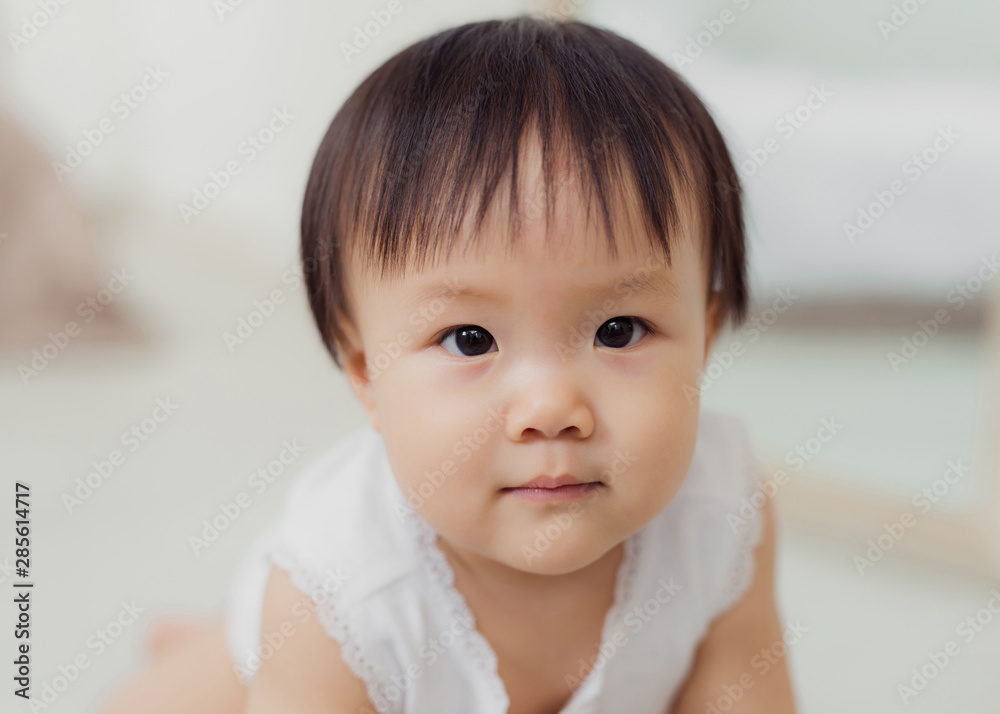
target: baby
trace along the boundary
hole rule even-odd
[[[699,382],[715,338],[727,320],[739,326],[748,308],[741,193],[725,143],[703,104],[678,76],[646,51],[608,30],[524,16],[452,28],[402,50],[367,77],[336,114],[315,158],[304,201],[301,250],[310,305],[326,345],[371,419],[309,468],[293,486],[283,517],[256,542],[237,575],[224,617],[211,626],[160,630],[155,661],[106,708],[107,714],[392,712],[399,714],[682,714],[712,712],[787,714],[795,709],[785,662],[776,660],[763,672],[751,662],[782,638],[773,592],[774,524],[769,504],[749,518],[739,508],[758,480],[744,427],[736,418],[699,409]]]

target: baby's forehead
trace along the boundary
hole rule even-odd
[[[378,295],[417,306],[431,300],[465,296],[498,298],[515,295],[521,291],[556,294],[583,299],[603,295],[618,295],[635,290],[677,296],[678,285],[691,286],[698,283],[697,273],[707,273],[707,255],[696,249],[701,243],[694,234],[673,241],[668,252],[652,236],[631,234],[623,231],[614,244],[607,240],[598,221],[588,232],[556,229],[548,233],[528,231],[516,236],[501,232],[491,235],[479,235],[479,241],[453,245],[433,259],[425,254],[422,260],[413,259],[404,272],[386,276],[373,269],[363,270],[357,285],[362,299]]]
[[[607,154],[603,182],[589,170],[587,159],[577,148],[549,137],[550,145],[534,127],[522,135],[515,163],[491,186],[474,181],[465,187],[465,200],[459,201],[453,183],[423,184],[424,193],[415,196],[406,221],[396,222],[390,234],[379,234],[378,225],[369,223],[349,243],[363,262],[357,269],[358,300],[390,291],[396,298],[407,290],[416,298],[451,295],[448,281],[494,282],[494,274],[528,275],[540,285],[569,268],[575,275],[562,274],[556,288],[581,296],[608,291],[607,285],[623,289],[632,283],[643,289],[677,292],[665,277],[674,272],[708,273],[711,265],[710,243],[704,232],[710,210],[682,155],[674,157],[679,162],[665,168],[671,182],[661,193],[659,208],[652,208],[638,171],[617,170]],[[673,266],[672,253],[699,248],[700,258]],[[654,266],[659,275],[652,281],[647,275]],[[683,282],[691,284],[695,279],[689,274]],[[470,157],[472,166],[480,160]]]

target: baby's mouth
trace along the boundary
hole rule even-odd
[[[573,486],[600,483],[599,481],[586,481],[579,479],[568,473],[565,473],[555,477],[544,474],[535,477],[531,480],[514,487],[508,487],[502,490],[521,489],[556,489],[568,486]]]
[[[564,474],[558,477],[553,477],[545,475],[537,477],[519,486],[502,488],[501,493],[517,496],[528,500],[545,502],[573,500],[606,487],[601,481],[583,481],[568,474]]]

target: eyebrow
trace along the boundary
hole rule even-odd
[[[665,271],[647,270],[624,275],[609,284],[589,286],[586,291],[608,293],[627,288],[637,292],[657,293],[658,292],[673,298],[677,296],[676,286]],[[487,301],[498,299],[493,293],[481,290],[476,287],[435,283],[418,288],[411,292],[408,302],[412,305],[419,305],[432,300],[449,296],[457,298],[465,297]]]
[[[647,270],[641,273],[637,272],[624,277],[615,282],[613,286],[627,287],[639,292],[660,292],[673,298],[677,298],[677,287],[665,271],[656,272]]]

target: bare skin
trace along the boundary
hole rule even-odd
[[[730,710],[731,714],[795,714],[794,698],[785,658],[779,659],[766,674],[761,674],[751,666],[751,659],[763,649],[772,647],[783,637],[774,595],[774,555],[776,538],[773,507],[768,501],[760,512],[764,526],[760,543],[755,553],[755,571],[751,586],[741,599],[727,612],[715,620],[699,647],[690,673],[671,710],[671,714],[703,714],[707,709],[707,703],[717,701],[726,685],[733,686],[748,674],[753,678],[753,684]]]
[[[264,661],[249,689],[236,678],[226,646],[221,616],[206,623],[171,625],[153,635],[153,660],[103,707],[98,714],[264,714],[277,711],[299,714],[375,711],[360,680],[354,676],[340,658],[339,647],[314,616],[296,628],[296,633],[271,659]],[[460,563],[450,557],[456,567],[456,583],[480,621],[476,624],[498,654],[500,672],[512,701],[508,714],[556,714],[571,696],[563,680],[566,672],[577,674],[579,658],[588,659],[596,650],[604,613],[610,605],[610,584],[589,603],[588,627],[580,628],[582,611],[567,614],[579,599],[554,596],[547,602],[539,602],[532,616],[502,606],[503,598],[494,593],[483,595],[472,580],[464,577]],[[775,528],[770,503],[762,511],[765,527],[756,555],[754,582],[741,600],[713,623],[698,650],[692,669],[668,714],[700,714],[743,675],[752,674],[755,683],[728,712],[732,714],[795,714],[794,699],[784,658],[762,676],[750,666],[751,657],[781,639],[782,632],[773,596]],[[262,624],[263,632],[275,632],[291,618],[293,605],[307,601],[282,570],[274,570],[269,581]],[[615,560],[609,557],[603,577],[613,576]],[[540,639],[538,629],[548,617],[554,622]],[[547,651],[537,649],[539,641],[559,644]]]
[[[223,617],[219,616],[207,623],[193,622],[181,627],[176,624],[158,628],[150,640],[152,659],[99,709],[100,714],[174,714],[178,712],[223,714],[243,712],[247,689],[235,676],[225,642]]]
[[[699,404],[683,397],[685,385],[698,384],[717,332],[717,295],[711,297],[698,211],[690,206],[669,267],[656,262],[657,252],[642,239],[625,246],[617,259],[594,253],[585,237],[599,223],[589,222],[573,184],[568,184],[551,236],[543,217],[525,222],[519,251],[511,258],[494,239],[485,254],[453,256],[452,261],[390,282],[366,281],[359,265],[347,275],[358,324],[346,323],[345,370],[375,429],[381,431],[399,488],[416,487],[452,454],[452,445],[493,406],[506,414],[503,424],[422,507],[421,514],[439,536],[439,546],[455,570],[456,582],[498,658],[498,669],[510,699],[509,714],[557,714],[571,696],[564,680],[597,650],[625,539],[659,514],[682,485],[695,447]],[[245,694],[238,689],[218,627],[176,645],[129,689],[131,707],[105,710],[103,714],[213,713],[302,714],[375,711],[364,687],[343,662],[338,645],[313,614],[301,622],[295,612],[311,605],[281,570],[272,570],[264,600],[261,631],[274,634],[292,625],[295,632],[261,666]],[[774,526],[769,506],[753,583],[743,599],[711,625],[672,710],[673,714],[699,714],[751,669],[750,658],[782,638],[773,592]],[[576,526],[554,541],[543,558],[525,559],[524,534],[546,526],[553,512],[503,494],[535,474],[573,471],[594,480],[613,449],[627,446],[644,455],[619,482],[604,483]],[[366,366],[381,347],[409,328],[415,294],[455,276],[482,294],[453,297],[376,378]],[[596,339],[563,360],[556,342],[583,323],[585,308],[606,305],[611,314],[638,315],[653,327],[634,331],[641,340],[622,350]],[[733,714],[792,714],[795,708],[783,659],[728,710]],[[477,355],[455,354],[450,346],[459,325],[479,325],[497,349]],[[643,272],[661,279],[614,301],[607,289]],[[212,690],[211,706],[190,694]],[[485,231],[506,230],[501,222],[487,222]],[[539,166],[537,149],[525,166]]]
[[[527,598],[508,582],[486,578],[477,573],[444,545],[442,549],[456,572],[456,586],[463,594],[477,620],[477,628],[490,643],[498,657],[498,672],[505,685],[510,701],[508,714],[546,714],[559,712],[569,700],[574,690],[567,686],[565,674],[578,675],[580,659],[587,661],[599,649],[605,615],[613,603],[615,576],[623,555],[623,545],[616,546],[591,567],[579,573],[576,581],[558,580],[550,592]]]

